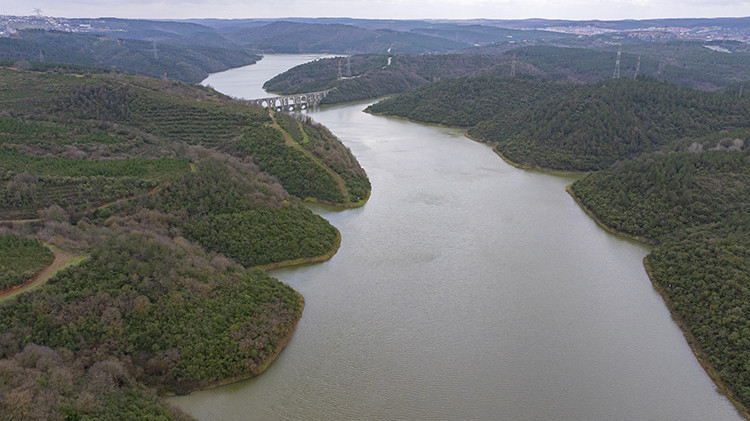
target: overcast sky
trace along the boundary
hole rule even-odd
[[[502,19],[537,18],[586,19],[633,19],[679,17],[731,17],[750,16],[750,0],[413,0],[165,0],[1,0],[0,13],[11,15],[32,15],[35,8],[41,8],[44,15],[66,17],[109,17],[175,19],[192,18],[269,18],[292,17],[341,17],[410,19],[427,18],[449,18],[458,19],[481,18]]]

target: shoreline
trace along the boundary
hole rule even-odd
[[[286,346],[291,339],[302,316],[305,305],[305,300],[301,293],[293,289],[301,304],[301,307],[295,321],[287,334],[282,337],[273,353],[259,366],[247,373],[219,380],[195,387],[189,387],[182,393],[178,393],[171,391],[159,394],[164,398],[179,396],[187,396],[194,392],[209,390],[235,383],[251,379],[260,375],[271,365]],[[249,271],[262,271],[266,272],[271,270],[307,264],[320,263],[330,260],[338,251],[341,245],[342,237],[340,232],[335,226],[336,240],[333,246],[327,253],[317,256],[295,259],[255,266],[246,268]]]
[[[158,393],[161,397],[166,398],[178,396],[187,396],[194,392],[209,390],[239,382],[251,379],[258,376],[267,370],[285,348],[288,343],[291,339],[302,317],[305,305],[305,299],[300,292],[293,290],[300,301],[301,307],[293,324],[287,334],[282,337],[273,353],[259,366],[247,373],[240,375],[222,379],[203,385],[195,387],[189,387],[182,393],[178,393],[171,391],[164,393]],[[307,264],[320,263],[330,260],[338,251],[341,245],[342,236],[338,228],[334,227],[336,235],[336,239],[333,246],[328,252],[318,256],[308,257],[289,260],[250,267],[246,269],[250,271],[262,271],[266,272],[271,270],[290,267]],[[307,202],[322,204],[338,208],[348,209],[351,207],[343,207],[321,201],[304,200]],[[368,195],[359,207],[364,205],[370,196],[372,190],[368,190]]]
[[[497,150],[495,142],[486,142],[470,135],[468,131],[472,126],[468,127],[460,126],[453,126],[440,123],[427,122],[416,120],[406,117],[370,112],[366,109],[362,111],[371,115],[401,120],[417,124],[453,129],[462,130],[465,137],[477,143],[490,146],[495,154],[508,164],[518,169],[532,171],[537,171],[549,174],[574,175],[581,175],[589,172],[581,171],[555,169],[529,165],[521,164],[511,160]]]
[[[492,148],[493,152],[498,156],[505,162],[510,165],[516,168],[523,170],[543,170],[543,168],[536,166],[527,165],[518,163],[509,159],[497,149],[496,145],[493,145]],[[471,139],[480,143],[486,143],[476,139],[472,138],[467,133],[467,137]]]
[[[648,260],[650,253],[643,260],[643,266],[654,290],[660,295],[674,322],[676,323],[697,361],[716,388],[734,407],[742,418],[750,420],[750,410],[737,399],[734,393],[721,379],[717,370],[710,362],[707,356],[695,339],[690,328],[681,316],[674,310],[671,299],[665,290],[659,286],[654,277]],[[652,248],[657,247],[654,241],[622,232],[606,225],[588,208],[584,205],[571,189],[571,185],[567,185],[566,191],[583,211],[599,226],[610,234],[646,245]]]
[[[529,171],[538,171],[546,174],[565,175],[584,175],[590,171],[581,171],[557,169],[521,164],[511,160],[497,150],[495,142],[486,142],[470,135],[468,131],[472,127],[457,126],[453,126],[440,123],[426,122],[412,119],[407,117],[397,116],[380,113],[374,113],[366,110],[362,111],[371,115],[401,120],[417,124],[453,129],[462,130],[465,137],[477,143],[490,146],[495,154],[508,164],[518,169]]]
[[[643,266],[655,291],[660,295],[673,320],[677,325],[700,366],[715,385],[717,392],[721,393],[733,406],[741,417],[750,420],[750,410],[741,403],[730,388],[721,380],[717,371],[708,359],[705,353],[697,343],[688,325],[674,310],[667,292],[660,287],[655,280],[648,262],[649,253],[643,260]],[[587,207],[582,202],[571,189],[572,183],[566,186],[566,192],[571,196],[579,207],[600,227],[611,234],[630,241],[634,241],[652,248],[657,246],[655,241],[642,237],[622,232],[605,224],[602,220]],[[589,172],[557,170],[522,164],[512,161],[501,153],[495,145],[480,140],[469,135],[467,128],[463,134],[470,140],[491,146],[493,152],[509,165],[515,168],[526,171],[540,171],[548,174],[571,175],[583,175]],[[393,116],[365,111],[370,114],[399,119],[417,123],[445,127],[453,127],[437,123],[427,123],[410,119],[405,117]]]
[[[335,202],[331,202],[311,197],[302,198],[303,203],[309,203],[328,206],[334,209],[342,210],[353,209],[359,208],[363,206],[368,202],[370,198],[372,193],[372,189],[369,189],[367,193],[366,197],[359,201],[355,202],[341,202],[337,203]]]
[[[340,231],[334,227],[336,234],[336,240],[332,248],[328,252],[321,255],[310,257],[306,257],[271,263],[256,266],[248,267],[248,271],[265,271],[313,263],[321,263],[330,260],[338,251],[341,245],[342,237]]]
[[[390,118],[409,122],[417,124],[439,127],[455,129],[461,129],[465,131],[474,126],[455,126],[434,122],[430,122],[422,121],[414,119],[407,117],[387,114],[381,113],[372,112],[365,108],[362,112],[375,116]],[[372,103],[375,104],[381,100],[386,99],[393,95],[399,95],[397,94],[392,94],[387,96],[375,98],[374,97],[373,101],[378,101]]]
[[[493,144],[488,143],[473,137],[466,133],[466,137],[476,142],[489,145],[492,147],[492,151],[506,163],[516,168],[527,171],[535,171],[547,174],[562,175],[584,175],[590,173],[587,171],[565,170],[561,169],[547,168],[535,165],[527,165],[516,162],[510,159],[497,149],[497,143]]]
[[[600,227],[611,234],[623,238],[643,244],[653,248],[657,246],[655,241],[642,237],[626,233],[618,230],[607,225],[595,214],[587,207],[583,203],[574,193],[571,188],[572,184],[567,186],[566,187],[566,191],[586,214]]]
[[[262,374],[276,359],[286,347],[293,335],[301,319],[306,304],[304,298],[298,291],[294,291],[300,301],[301,307],[294,322],[287,333],[281,337],[275,349],[262,364],[249,372],[244,374],[218,380],[201,386],[190,388],[183,393],[168,392],[164,393],[159,393],[159,396],[164,399],[172,397],[183,396],[187,396],[195,392],[209,390],[244,381],[249,380]],[[178,406],[167,401],[168,405]],[[158,389],[156,386],[154,389]]]
[[[485,142],[468,134],[468,129],[464,136],[478,143],[486,144],[492,147],[492,151],[506,163],[518,169],[525,170],[550,171],[554,171],[556,170],[541,168],[541,167],[522,164],[516,162],[511,160],[504,155],[497,149],[496,144]]]
[[[647,255],[643,261],[644,268],[655,290],[661,297],[670,313],[672,318],[682,332],[684,337],[696,359],[705,372],[712,381],[716,387],[718,392],[725,396],[738,412],[741,417],[750,420],[750,411],[736,397],[732,390],[720,379],[719,374],[715,367],[710,362],[707,356],[697,342],[686,322],[673,309],[672,302],[666,291],[657,284],[653,276]]]

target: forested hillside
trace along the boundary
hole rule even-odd
[[[750,102],[731,95],[701,92],[650,80],[622,80],[605,81],[594,85],[582,85],[563,97],[539,104],[514,115],[506,114],[499,115],[470,130],[472,136],[487,142],[497,142],[496,150],[512,161],[523,165],[584,171],[602,169],[621,159],[633,158],[643,153],[661,149],[682,138],[700,136],[735,127],[750,127]]]
[[[416,121],[462,127],[471,127],[500,115],[508,114],[515,115],[544,101],[561,96],[575,89],[575,85],[563,84],[552,84],[540,78],[524,76],[518,77],[481,76],[477,77],[466,77],[429,84],[388,99],[383,100],[368,107],[367,111],[373,113],[407,118]]]
[[[211,73],[254,63],[261,57],[242,50],[200,45],[175,45],[142,40],[122,39],[107,36],[35,30],[19,31],[20,38],[0,38],[0,59],[18,62],[38,62],[61,63],[118,70],[141,75],[159,78],[165,75],[167,78],[196,83],[202,81]]]
[[[550,80],[583,83],[591,83],[611,78],[614,73],[617,51],[621,48],[620,77],[633,79],[637,75],[696,89],[712,91],[731,89],[739,82],[750,79],[750,51],[746,44],[729,41],[698,42],[673,40],[669,41],[649,42],[631,38],[624,38],[615,36],[568,38],[545,43],[537,42],[528,42],[521,45],[506,43],[499,43],[468,49],[464,53],[473,54],[495,54],[511,56],[517,54],[517,74],[530,74],[541,75]]]
[[[167,21],[160,21],[136,19],[106,18],[81,18],[79,19],[71,19],[71,23],[77,26],[88,25],[96,32],[114,38],[141,40],[161,44],[216,47],[234,50],[239,49],[238,45],[234,43],[218,31],[210,26],[192,22],[183,22],[171,20]]]
[[[737,93],[742,81],[750,79],[750,52],[742,44],[727,42],[707,45],[726,49],[729,53],[712,50],[697,42],[669,42],[651,43],[631,41],[620,47],[611,40],[593,40],[586,38],[565,40],[546,43],[534,41],[519,43],[502,42],[464,50],[459,53],[423,56],[392,55],[355,55],[342,62],[342,78],[338,79],[338,58],[316,61],[291,69],[267,82],[265,89],[283,94],[301,93],[336,88],[323,102],[330,104],[375,98],[396,93],[401,93],[428,83],[459,77],[488,75],[507,76],[511,74],[514,60],[516,75],[530,75],[557,82],[592,83],[612,79],[618,48],[622,48],[620,74],[622,78],[634,78],[638,68],[638,75],[695,89]]]
[[[591,174],[571,186],[570,190],[583,206],[608,227],[652,242],[656,247],[645,261],[654,283],[663,294],[674,314],[684,325],[699,357],[709,364],[709,373],[718,378],[746,408],[750,405],[750,371],[746,370],[750,362],[750,183],[750,150],[747,146],[750,133],[743,132],[745,150],[659,154],[617,164],[606,170]],[[724,146],[741,146],[733,137],[725,137]]]
[[[230,30],[222,30],[226,37],[251,50],[267,53],[296,53],[311,52],[356,53],[360,54],[389,52],[401,54],[441,53],[467,48],[469,44],[430,35],[384,29],[372,29],[339,23],[306,23],[283,21],[278,21],[259,26],[245,26]]]
[[[124,412],[151,419],[178,419],[186,417],[159,400],[155,393],[182,392],[256,375],[268,366],[288,340],[302,312],[303,300],[294,290],[255,269],[327,259],[337,250],[341,239],[335,227],[303,206],[302,199],[313,199],[340,206],[360,206],[369,195],[369,180],[348,149],[323,127],[310,121],[251,107],[205,87],[114,73],[5,70],[0,68],[0,197],[0,248],[15,250],[1,258],[3,288],[24,282],[29,275],[50,263],[50,253],[40,240],[84,258],[82,262],[64,270],[38,288],[0,301],[0,412],[14,419],[80,419],[94,416],[111,417]]]
[[[645,75],[672,83],[697,89],[711,91],[724,89],[750,79],[750,47],[745,43],[733,41],[724,41],[696,42],[676,40],[659,43],[631,43],[623,44],[623,57],[628,57],[629,71],[623,75],[632,75],[631,70],[637,62],[637,55],[642,54],[642,62],[640,74]],[[614,54],[614,49],[610,47],[610,54]]]
[[[590,85],[572,84],[559,84],[524,78],[481,77],[452,80],[434,84],[381,102],[370,107],[371,112],[405,117],[421,121],[470,127],[467,133],[475,139],[493,144],[498,152],[511,161],[523,166],[582,171],[602,169],[619,160],[633,158],[645,153],[669,148],[681,139],[707,135],[725,129],[750,127],[750,101],[732,95],[697,91],[648,79],[627,79],[609,80]]]
[[[274,123],[267,110],[249,107],[206,88],[174,82],[139,78],[124,75],[76,76],[60,76],[64,81],[54,81],[54,74],[38,74],[7,70],[1,74],[8,87],[0,93],[0,100],[8,98],[8,111],[12,114],[21,109],[14,123],[8,125],[8,136],[14,136],[17,129],[22,134],[51,129],[42,136],[22,142],[21,149],[30,150],[33,155],[49,155],[65,153],[74,158],[94,153],[96,157],[124,159],[133,151],[149,158],[163,157],[166,152],[161,143],[150,141],[149,134],[167,141],[217,148],[260,165],[261,169],[279,178],[292,178],[284,187],[302,198],[310,198],[345,206],[362,200],[361,194],[351,198],[347,188],[340,187],[323,161],[298,152],[299,147],[285,143],[282,130],[268,127]],[[366,177],[354,159],[349,159],[338,176],[346,176],[366,184]],[[282,166],[273,165],[281,153],[293,155],[292,162],[306,172],[299,178]],[[82,126],[65,121],[72,118],[85,121],[96,120],[99,124]],[[329,150],[339,140],[327,135],[324,140]],[[167,165],[168,159],[154,160],[154,165]],[[331,196],[317,197],[317,192],[333,192]],[[20,96],[27,98],[24,102],[9,101]],[[316,132],[316,126],[310,125],[304,131]],[[123,171],[122,176],[133,175]],[[52,93],[46,86],[54,87]],[[75,142],[68,138],[75,135]],[[351,154],[348,150],[339,153]]]
[[[432,82],[469,75],[501,73],[510,69],[510,58],[498,55],[477,55],[443,54],[441,55],[358,55],[346,59],[342,57],[318,60],[298,66],[273,78],[264,84],[264,89],[281,94],[316,91],[335,88],[321,103],[331,104],[372,98],[402,92]],[[339,60],[342,67],[342,79],[338,79]],[[498,71],[498,67],[506,69]]]

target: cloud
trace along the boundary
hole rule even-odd
[[[750,15],[750,0],[502,0],[280,0],[269,2],[265,1],[229,0],[225,1],[207,0],[163,0],[154,2],[145,0],[36,0],[31,4],[24,0],[9,0],[0,7],[0,13],[23,15],[33,14],[33,7],[40,7],[46,15],[70,17],[97,17],[110,16],[130,18],[157,18],[168,19],[213,17],[222,18],[324,17],[391,18],[401,19],[414,18],[480,18],[511,19],[535,17],[573,19],[626,19],[631,18],[745,16]]]

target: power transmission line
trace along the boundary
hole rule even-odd
[[[634,75],[634,79],[638,79],[637,78],[639,75],[641,64],[641,55],[639,52],[638,59]]]
[[[617,55],[614,72],[613,73],[613,79],[616,79],[620,77],[620,65],[622,49],[621,48],[621,42],[618,49]]]

